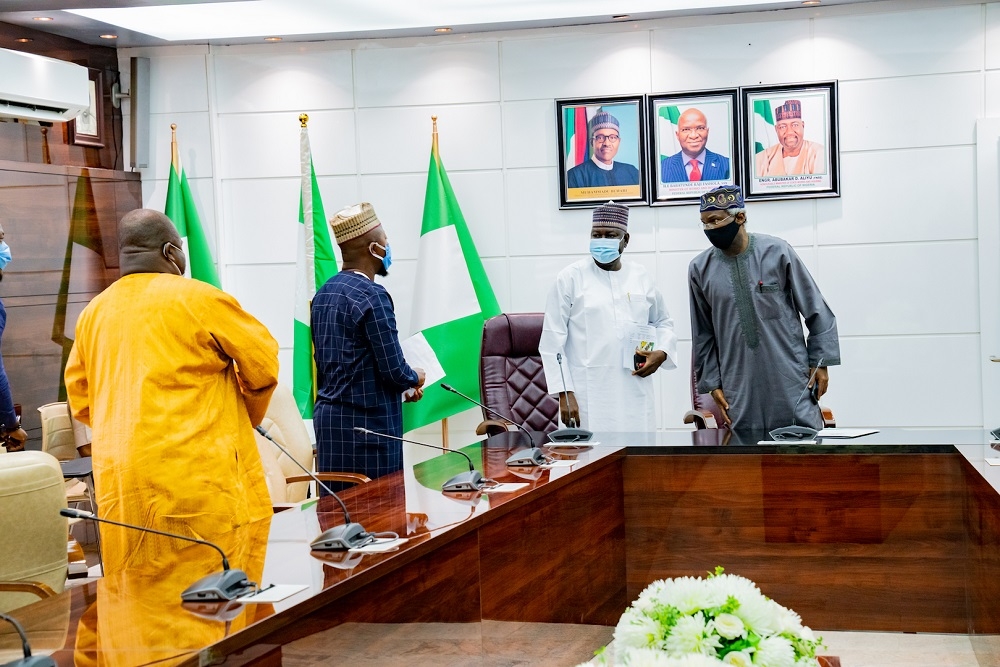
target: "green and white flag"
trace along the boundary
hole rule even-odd
[[[301,416],[305,419],[312,419],[315,397],[315,370],[311,331],[311,302],[316,292],[338,269],[312,160],[307,128],[308,117],[303,114],[300,118],[300,201],[298,235],[297,277],[294,310],[293,393]]]
[[[445,373],[445,381],[459,391],[473,397],[480,397],[479,362],[483,323],[501,311],[439,155],[437,133],[435,124],[419,246],[411,329],[416,337],[422,337],[433,351]],[[416,403],[403,403],[404,431],[410,431],[466,410],[470,405],[467,401],[442,389],[436,384],[425,386],[423,398]]]
[[[195,205],[185,173],[180,163],[178,146],[176,138],[176,126],[172,124],[171,163],[164,214],[171,219],[177,229],[182,241],[182,248],[188,260],[184,275],[221,288],[216,266]]]
[[[678,124],[681,113],[679,107],[675,105],[665,105],[659,107],[657,117],[658,127],[660,142],[660,159],[665,158],[675,154],[681,150],[677,138]]]
[[[755,155],[778,143],[778,139],[774,127],[775,123],[771,103],[768,99],[761,99],[753,101],[753,129],[754,149]]]

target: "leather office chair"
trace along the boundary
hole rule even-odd
[[[485,322],[483,332],[480,373],[483,403],[503,415],[508,415],[529,430],[548,433],[556,429],[559,409],[558,400],[549,394],[545,379],[538,347],[541,336],[543,313],[511,313],[495,316]],[[484,411],[484,420],[477,429],[477,433],[493,435],[508,430],[505,422]]]
[[[279,384],[274,392],[261,425],[268,434],[288,450],[300,464],[310,470],[314,469],[314,451],[308,430],[300,414],[292,392],[287,386]],[[310,479],[284,452],[258,433],[254,432],[273,506],[278,506],[302,502],[307,498]],[[321,480],[357,484],[372,481],[367,477],[357,473],[316,473]]]
[[[685,424],[694,424],[697,430],[703,429],[726,428],[725,421],[722,417],[721,411],[711,394],[699,394],[697,388],[697,377],[694,360],[694,355],[692,354],[690,391],[692,399],[692,409],[685,413],[683,420]],[[836,421],[831,409],[820,405],[824,421],[824,427],[831,428],[836,427]]]
[[[67,506],[62,473],[58,461],[47,453],[36,451],[22,451],[0,456],[0,534],[3,538],[0,542],[0,611],[8,611],[63,591],[67,576],[67,520],[59,515],[59,510]]]

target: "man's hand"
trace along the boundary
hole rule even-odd
[[[637,348],[634,353],[645,358],[645,361],[641,364],[637,370],[633,370],[632,374],[643,378],[653,374],[667,359],[667,355],[664,351],[660,350],[645,351]]]
[[[712,390],[711,395],[720,409],[723,418],[727,426],[731,426],[732,422],[728,414],[729,406],[723,391],[720,387],[719,389]]]
[[[410,403],[418,401],[422,398],[423,394],[423,387],[417,387],[404,393],[403,403]]]
[[[810,389],[814,384],[818,383],[818,396],[821,397],[828,391],[829,376],[827,367],[820,367],[817,369],[810,368],[809,373],[810,377],[815,369],[816,374],[815,377],[808,385]]]
[[[28,438],[27,433],[21,428],[19,427],[11,431],[4,432],[4,439],[6,442],[6,448],[8,452],[23,451],[24,449],[24,444]]]
[[[567,426],[581,427],[581,422],[578,404],[573,392],[568,391],[559,394],[560,412],[560,417],[563,424]]]
[[[426,375],[424,369],[415,367],[412,369],[417,372],[418,378],[418,382],[416,386],[417,388],[421,388],[424,384],[426,379]]]

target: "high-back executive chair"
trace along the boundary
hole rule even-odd
[[[547,433],[556,430],[559,410],[558,400],[549,394],[538,349],[542,329],[543,313],[510,313],[496,316],[485,321],[482,341],[480,374],[483,403],[502,415],[506,415],[529,430]],[[477,427],[477,434],[493,435],[507,431],[506,424],[493,415],[483,411],[485,421]]]

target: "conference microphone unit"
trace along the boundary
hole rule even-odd
[[[537,447],[527,449],[516,452],[505,461],[507,466],[535,466],[544,464],[548,461],[541,449]],[[509,417],[503,415],[497,411],[477,401],[447,384],[441,382],[440,387],[445,390],[455,394],[500,418],[511,423],[528,436],[529,444],[533,443],[532,435],[523,425],[519,424]]]
[[[197,581],[182,592],[181,599],[185,602],[198,602],[232,600],[256,589],[258,584],[249,581],[246,573],[239,569],[231,569],[225,554],[219,546],[207,541],[130,524],[123,523],[99,517],[88,511],[70,508],[62,508],[59,513],[65,517],[91,520],[158,535],[208,546],[218,551],[222,558],[223,572],[209,575]]]
[[[796,413],[799,405],[806,394],[812,388],[812,401],[818,403],[819,398],[818,391],[818,383],[811,386],[824,359],[820,359],[810,375],[804,388],[800,394],[793,408],[792,421],[791,425],[772,430],[768,433],[774,441],[796,441],[813,439],[817,434],[819,430],[796,424]]]
[[[360,427],[353,428],[357,432],[409,443],[440,450],[447,453],[460,454],[468,461],[469,470],[454,476],[445,482],[442,486],[442,491],[449,492],[463,493],[482,490],[490,480],[484,479],[479,471],[477,471],[470,457],[460,450],[452,450],[445,448],[374,431]]]
[[[550,441],[557,444],[561,444],[590,441],[593,436],[592,432],[588,430],[576,427],[575,419],[570,419],[571,423],[567,427],[556,430],[548,434]],[[559,395],[568,395],[563,368],[561,353],[556,353],[556,359],[559,367],[562,386],[562,390]]]
[[[262,426],[258,425],[254,429],[261,435],[272,443],[322,488],[337,500],[344,514],[346,523],[340,526],[335,526],[324,531],[310,543],[311,550],[328,551],[343,551],[354,548],[358,548],[374,542],[377,536],[375,534],[366,532],[361,524],[352,522],[346,506],[342,499],[325,484],[311,471],[304,466],[282,445],[272,438]]]
[[[49,656],[36,656],[32,655],[30,645],[25,632],[23,628],[17,620],[10,616],[0,613],[0,618],[11,624],[15,629],[21,640],[22,645],[23,657],[13,661],[5,663],[2,667],[56,667],[55,661]]]

